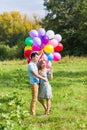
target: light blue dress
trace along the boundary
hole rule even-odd
[[[44,99],[48,98],[46,99],[52,98],[52,89],[50,84],[49,81],[47,82],[41,79],[39,81],[40,83],[38,95],[38,98]],[[50,71],[46,70],[42,73],[42,75],[43,77],[48,78],[49,78],[50,74]]]

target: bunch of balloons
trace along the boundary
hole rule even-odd
[[[29,59],[31,52],[36,51],[44,50],[42,51],[44,51],[44,55],[41,57],[46,60],[47,60],[47,61],[51,66],[51,62],[49,61],[59,61],[61,58],[61,54],[59,52],[63,50],[63,46],[61,42],[62,40],[62,38],[60,34],[55,34],[54,31],[50,30],[46,31],[45,30],[44,28],[40,28],[39,30],[31,30],[29,33],[29,38],[28,36],[25,40],[26,47],[25,45],[24,52],[24,56]]]

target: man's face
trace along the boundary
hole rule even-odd
[[[35,57],[33,57],[34,62],[38,62],[38,55],[35,55]]]

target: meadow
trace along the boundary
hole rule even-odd
[[[53,80],[50,80],[52,87],[53,96],[51,105],[51,110],[50,115],[46,116],[43,115],[44,111],[44,110],[40,103],[38,101],[37,103],[36,116],[31,116],[29,112],[29,108],[31,97],[31,91],[29,83],[29,79],[27,69],[27,64],[26,60],[20,60],[4,61],[0,62],[0,130],[87,130],[87,58],[85,57],[67,57],[69,56],[62,58],[60,62],[53,62],[54,76]]]

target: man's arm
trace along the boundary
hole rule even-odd
[[[46,78],[45,78],[38,74],[34,71],[32,71],[33,75],[37,77],[38,78],[45,80],[47,83],[48,79]]]

